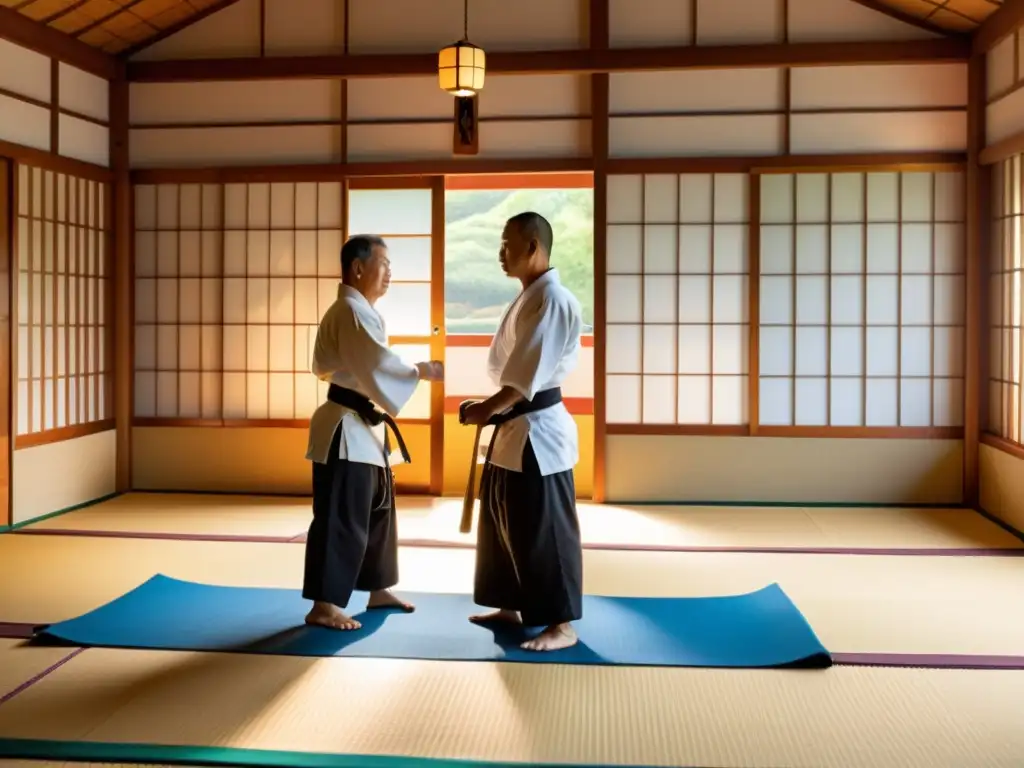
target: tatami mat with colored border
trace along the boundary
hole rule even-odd
[[[1024,559],[995,558],[667,553],[587,551],[584,560],[585,589],[589,594],[635,596],[683,596],[743,594],[777,582],[802,612],[824,645],[835,653],[978,654],[1020,656],[1024,651],[1024,612],[1020,609],[1024,586]],[[156,573],[209,584],[299,587],[303,568],[303,548],[282,545],[16,536],[0,536],[0,621],[50,623],[83,614],[127,592]],[[401,588],[423,592],[468,592],[473,584],[474,551],[403,548],[400,555]]]
[[[90,649],[0,708],[0,737],[122,743],[208,746],[298,752],[359,754],[586,765],[804,766],[961,768],[1020,765],[1024,743],[1019,714],[1024,706],[1024,674],[943,670],[713,671],[458,663],[360,659],[312,659]]]
[[[27,646],[23,640],[0,639],[0,701],[24,684],[45,673],[70,655],[72,651],[66,648]]]
[[[1024,542],[972,510],[916,508],[719,507],[681,506],[634,507],[580,503],[579,510],[584,542],[593,547],[710,548],[742,549],[925,550],[1013,550],[1024,555]],[[311,515],[309,499],[187,494],[159,494],[133,493],[34,523],[21,530],[26,533],[86,532],[96,534],[122,533],[140,536],[238,539],[297,540],[304,536]],[[407,497],[400,499],[400,536],[406,543],[472,545],[476,537],[458,533],[462,500]]]

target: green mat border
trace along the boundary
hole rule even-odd
[[[241,766],[260,768],[524,768],[529,765],[538,768],[596,768],[603,764],[591,764],[487,761],[453,758],[436,758],[389,755],[372,755],[265,750],[244,748],[191,746],[132,743],[22,739],[0,739],[0,758],[7,759],[121,763],[158,763],[182,765]],[[646,768],[632,765],[620,768]]]
[[[88,501],[83,502],[64,508],[9,525],[4,526],[0,526],[0,534],[15,531],[33,524],[64,515],[68,513],[87,508],[105,502],[123,495],[121,492],[113,492]]]

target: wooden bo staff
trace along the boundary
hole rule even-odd
[[[460,533],[468,533],[472,530],[473,514],[473,509],[476,496],[476,476],[481,435],[484,425],[477,425],[470,460],[470,469],[468,482],[464,496],[462,514],[459,527]],[[459,418],[460,424],[465,424],[464,418],[466,409],[480,401],[466,400],[461,403],[459,409]]]

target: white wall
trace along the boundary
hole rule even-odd
[[[116,431],[109,430],[86,436],[17,450],[14,454],[13,467],[13,522],[17,524],[107,496],[115,492],[116,456]]]
[[[963,442],[958,440],[721,437],[664,435],[613,435],[608,437],[606,457],[606,486],[608,502],[693,501],[748,503],[859,503],[889,505],[914,504],[958,504],[962,502]]]
[[[983,443],[980,447],[980,505],[984,510],[1020,531],[1024,531],[1024,459]]]

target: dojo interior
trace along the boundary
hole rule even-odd
[[[1024,613],[1024,378],[1022,218],[1024,214],[1024,2],[1013,0],[215,0],[0,0],[0,434],[8,452],[0,476],[0,764],[83,763],[324,766],[658,765],[719,766],[988,766],[1024,764]],[[337,293],[339,247],[350,234],[379,233],[390,245],[394,281],[380,308],[401,356],[445,360],[446,382],[421,385],[398,419],[414,461],[398,468],[401,592],[457,595],[472,592],[475,535],[458,532],[474,432],[458,424],[458,403],[491,394],[485,355],[502,309],[517,291],[498,268],[497,245],[505,218],[529,208],[554,223],[553,265],[584,307],[583,353],[562,394],[580,432],[576,477],[587,599],[743,596],[777,583],[832,659],[827,669],[540,662],[242,652],[38,643],[36,630],[90,613],[158,576],[209,586],[298,590],[311,506],[306,424],[326,390],[308,371],[316,324]],[[464,36],[486,54],[483,86],[468,106],[440,87],[439,52]],[[625,610],[604,633],[646,638],[669,631]],[[469,133],[459,134],[458,105],[472,109]]]

